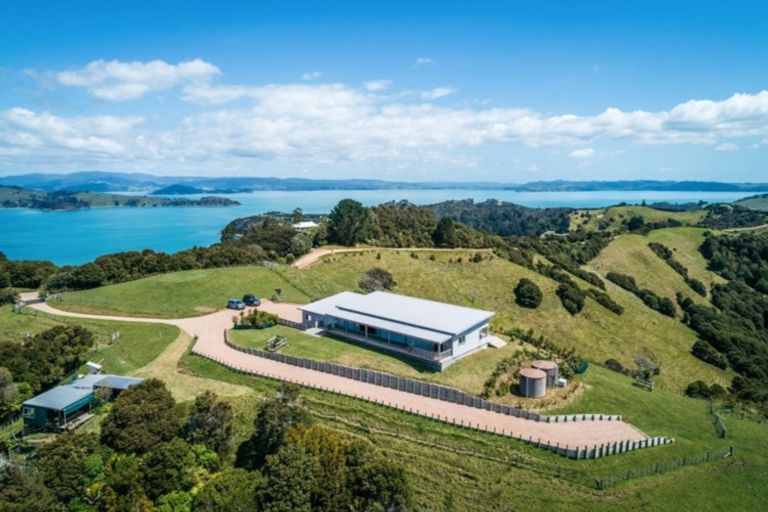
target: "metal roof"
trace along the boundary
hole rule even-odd
[[[490,319],[494,314],[493,312],[396,294],[378,291],[366,295],[350,292],[343,292],[299,308],[307,312],[338,317],[436,342],[444,341]]]
[[[94,384],[95,387],[101,387],[113,389],[124,390],[129,388],[143,381],[141,378],[124,376],[112,375],[104,375],[102,379]]]
[[[74,378],[69,385],[76,388],[87,389],[91,390],[94,386],[97,383],[105,378],[105,376],[100,374],[89,374],[79,378]]]
[[[79,388],[67,385],[69,386],[58,386],[38,395],[23,403],[23,406],[29,406],[40,407],[53,410],[65,410],[71,405],[87,397],[92,394],[92,390]]]

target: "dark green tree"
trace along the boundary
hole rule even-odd
[[[458,242],[456,227],[454,221],[447,217],[442,217],[439,221],[432,236],[435,246],[440,247],[456,247]]]
[[[328,241],[330,242],[348,246],[352,246],[359,242],[363,241],[369,228],[370,220],[369,210],[359,202],[352,199],[343,199],[335,206],[329,215],[328,220]]]
[[[105,468],[105,475],[106,481],[103,488],[100,501],[101,509],[106,512],[151,512],[154,508],[143,487],[143,477],[140,459],[134,455],[127,455],[117,454],[108,461]]]
[[[543,295],[539,287],[534,282],[527,278],[521,278],[514,290],[515,298],[516,303],[522,307],[534,309],[538,308],[542,301]]]
[[[268,457],[264,470],[266,481],[265,485],[257,491],[256,501],[262,511],[267,512],[308,512],[312,511],[311,502],[311,490],[313,486],[314,467],[315,461],[302,447],[296,444],[288,444],[280,448],[275,454]]]
[[[23,467],[12,464],[0,469],[0,509],[4,512],[48,512],[56,509],[56,499],[52,492],[47,488],[38,474],[26,471]]]
[[[263,403],[254,421],[254,431],[250,438],[237,447],[236,466],[250,470],[261,468],[265,462],[267,455],[276,453],[283,444],[285,435],[290,429],[300,426],[308,426],[312,424],[311,416],[300,404],[298,400],[298,391],[295,386],[284,384],[276,397]]]
[[[214,452],[220,455],[226,454],[229,449],[233,430],[232,423],[232,408],[230,404],[219,399],[215,393],[207,391],[196,398],[191,411],[183,429],[186,440],[191,444],[200,444],[204,445]]]
[[[64,433],[56,437],[52,442],[42,445],[37,451],[35,464],[44,484],[56,497],[58,501],[66,504],[85,493],[83,475],[86,471],[89,456],[95,453],[98,449],[98,436],[94,434],[84,434]]]
[[[194,497],[193,508],[194,512],[250,512],[254,510],[254,504],[256,497],[256,491],[264,485],[264,479],[258,471],[251,472],[238,468],[225,470],[207,483]]]
[[[147,379],[120,394],[102,424],[101,440],[106,445],[120,452],[144,454],[163,442],[169,441],[177,435],[180,426],[175,401],[163,383],[156,379]]]
[[[560,299],[563,306],[571,315],[575,315],[583,309],[585,302],[585,295],[582,290],[577,287],[576,285],[563,283],[558,286],[556,293]]]
[[[195,457],[187,443],[178,437],[155,447],[144,457],[143,463],[144,487],[149,497],[155,499],[162,495],[178,491],[187,491],[196,483],[195,468]]]

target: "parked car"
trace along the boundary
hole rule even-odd
[[[242,301],[243,302],[248,306],[258,307],[261,303],[259,298],[252,294],[247,294],[243,296]]]
[[[226,307],[229,309],[242,310],[246,309],[246,305],[243,301],[235,299],[229,299]]]

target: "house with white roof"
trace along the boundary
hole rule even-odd
[[[319,225],[313,221],[302,221],[292,225],[293,229],[297,230],[298,231],[304,231],[312,229],[317,228]]]
[[[352,292],[343,292],[301,307],[304,328],[323,329],[328,334],[337,336],[407,356],[435,369],[442,370],[459,359],[486,346],[490,340],[489,322],[494,312],[379,291],[365,295]]]

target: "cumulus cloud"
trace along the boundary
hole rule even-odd
[[[432,58],[426,57],[420,57],[418,58],[417,58],[414,64],[415,67],[419,67],[434,64],[435,62]]]
[[[582,159],[586,159],[594,157],[596,153],[594,149],[590,148],[585,148],[583,149],[577,149],[570,152],[569,156],[572,158]]]
[[[739,149],[738,145],[734,143],[726,142],[728,143],[723,143],[716,146],[715,146],[714,150],[717,151],[724,152],[728,152],[735,151]]]
[[[451,87],[444,87],[439,87],[429,90],[420,92],[419,95],[421,99],[428,100],[434,100],[453,94],[455,91],[455,89]]]
[[[96,60],[79,69],[56,72],[55,77],[57,82],[65,86],[86,88],[90,94],[98,98],[110,101],[123,101],[141,98],[149,92],[166,90],[183,84],[207,82],[220,73],[218,67],[199,59],[171,64],[159,60],[145,62],[135,61],[131,62]]]
[[[454,92],[451,87],[387,94],[375,94],[392,86],[386,79],[368,82],[356,87],[339,83],[304,83],[256,85],[216,83],[217,68],[200,60],[193,66],[174,65],[113,67],[100,60],[60,79],[68,85],[86,87],[96,95],[124,98],[179,86],[183,98],[191,103],[191,112],[174,127],[161,129],[134,117],[58,117],[49,113],[18,109],[0,112],[0,150],[5,154],[29,151],[34,147],[111,157],[160,160],[210,161],[256,159],[307,162],[385,162],[474,161],[475,148],[493,145],[519,145],[531,147],[570,146],[568,156],[587,162],[600,154],[591,147],[601,141],[621,140],[641,144],[701,144],[722,149],[738,143],[743,146],[768,137],[768,90],[752,94],[737,94],[722,100],[691,100],[661,111],[606,109],[593,115],[547,114],[524,108],[460,107],[444,105],[435,101]],[[457,156],[457,152],[467,152],[469,157]]]
[[[77,154],[89,153],[105,156],[126,156],[127,150],[120,140],[130,136],[131,132],[144,121],[142,117],[124,117],[102,116],[64,118],[55,116],[47,112],[38,113],[27,109],[14,108],[0,113],[0,147],[13,148],[19,154],[36,154],[40,152],[54,152],[61,150]]]
[[[310,72],[306,72],[302,74],[302,80],[309,81],[315,80],[321,77],[322,73],[318,71],[312,71]]]
[[[391,81],[382,79],[383,80],[379,80],[369,81],[364,84],[365,90],[372,92],[379,92],[387,89],[391,85]]]

